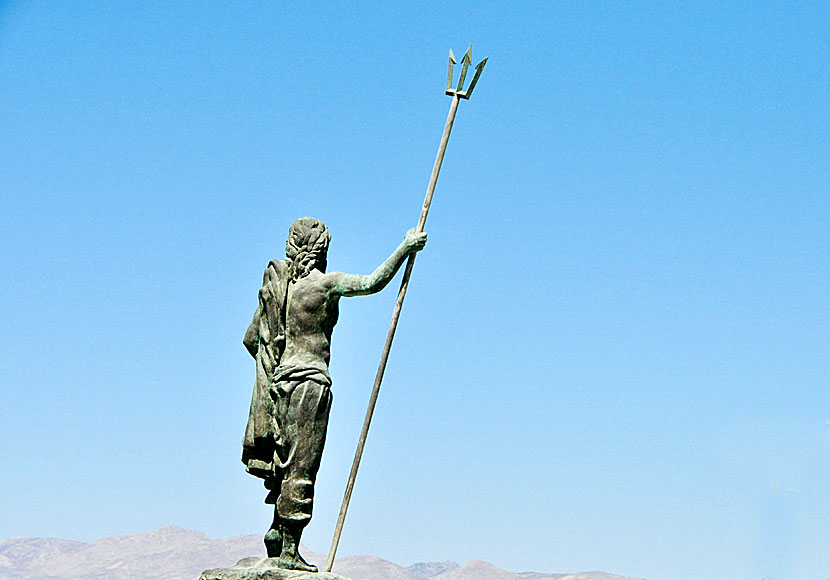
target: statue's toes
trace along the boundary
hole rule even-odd
[[[278,561],[278,567],[282,569],[306,571],[311,572],[317,572],[318,568],[311,564],[306,563],[302,558],[292,559],[280,557]]]

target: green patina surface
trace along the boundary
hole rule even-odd
[[[330,234],[321,221],[306,217],[297,221],[290,227],[285,260],[272,260],[266,268],[259,294],[259,303],[243,342],[256,361],[256,378],[243,445],[242,459],[249,473],[263,479],[268,494],[265,501],[275,505],[273,521],[265,537],[267,552],[281,569],[317,571],[298,554],[300,537],[312,514],[314,486],[325,441],[331,398],[331,381],[328,371],[332,331],[337,321],[340,297],[377,293],[386,286],[409,255],[421,250],[426,242],[426,234],[410,230],[395,251],[370,275],[358,275],[326,271]]]

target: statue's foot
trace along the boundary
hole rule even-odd
[[[293,570],[298,570],[312,572],[317,572],[318,570],[317,566],[307,563],[298,553],[294,556],[289,556],[283,555],[278,558],[278,567],[282,569]]]
[[[274,528],[268,530],[264,538],[264,543],[266,547],[267,554],[269,558],[279,558],[282,551],[282,535],[278,529],[272,529]]]

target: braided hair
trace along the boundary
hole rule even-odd
[[[311,217],[304,217],[297,220],[291,225],[286,243],[286,261],[289,267],[289,273],[291,280],[295,281],[308,275],[315,266],[325,272],[327,252],[331,234],[323,223]]]

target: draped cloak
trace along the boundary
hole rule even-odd
[[[259,305],[243,340],[244,345],[256,360],[256,376],[243,443],[242,462],[246,464],[246,471],[254,476],[265,479],[280,479],[282,467],[277,452],[280,436],[280,427],[275,414],[275,405],[270,392],[271,384],[285,346],[285,317],[287,289],[289,279],[287,263],[280,260],[272,260],[264,272],[262,287],[259,291]]]

